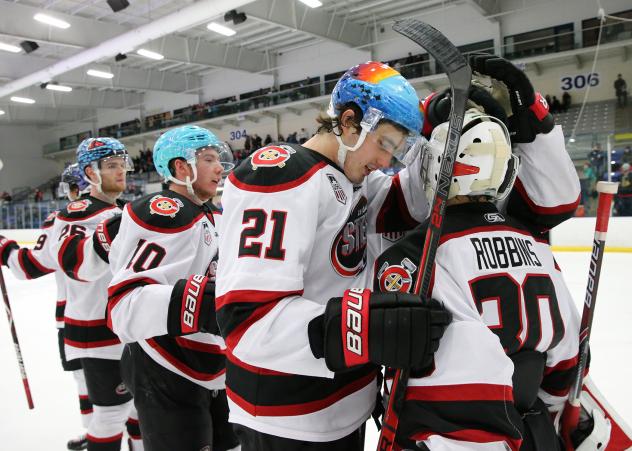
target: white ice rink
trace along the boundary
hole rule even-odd
[[[8,325],[5,317],[0,320],[0,451],[63,451],[67,440],[81,431],[76,390],[72,376],[62,371],[58,356],[56,331],[54,323],[55,283],[52,275],[33,281],[18,281],[5,268],[4,272],[35,405],[35,410],[28,410],[20,378]],[[609,401],[628,423],[632,422],[632,298],[632,254],[606,253],[605,257],[592,336],[592,378]],[[580,311],[585,289],[588,264],[588,253],[558,253],[557,257]],[[374,450],[377,436],[374,426],[369,425],[366,450]]]

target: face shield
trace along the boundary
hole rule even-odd
[[[226,177],[235,166],[232,152],[227,144],[221,141],[220,143],[213,145],[206,146],[196,149],[195,154],[196,156],[200,154],[203,150],[209,149],[214,150],[218,155],[218,161],[221,165],[223,169],[222,177]]]

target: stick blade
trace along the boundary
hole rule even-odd
[[[410,39],[428,51],[436,60],[440,61],[447,73],[453,73],[457,72],[468,65],[465,59],[458,49],[439,31],[427,23],[414,19],[403,19],[396,22],[393,26],[393,30]]]

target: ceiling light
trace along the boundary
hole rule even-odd
[[[40,22],[62,29],[66,29],[70,27],[69,23],[59,19],[47,15],[45,14],[39,13],[34,15],[34,19]]]
[[[316,8],[322,6],[322,3],[318,0],[299,0],[299,1],[308,6],[312,8]]]
[[[217,33],[221,34],[225,36],[231,36],[236,34],[236,31],[232,29],[222,25],[215,22],[212,22],[207,25],[208,29]]]
[[[11,101],[19,103],[32,104],[34,104],[36,100],[29,98],[14,96],[12,96],[10,99]]]
[[[93,69],[89,69],[86,73],[91,76],[101,78],[110,79],[114,77],[114,74],[107,72]]]
[[[55,91],[64,92],[70,92],[72,91],[72,87],[51,83],[47,83],[46,85],[46,89]]]
[[[160,60],[164,59],[164,55],[160,54],[159,53],[144,49],[140,48],[137,52],[139,55],[152,59],[156,60]]]
[[[0,115],[4,115],[5,113],[5,111],[4,110],[0,110]]]
[[[17,46],[12,45],[0,42],[0,50],[6,51],[8,52],[17,53],[21,51],[21,48]]]

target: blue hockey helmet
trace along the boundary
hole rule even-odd
[[[371,61],[351,67],[338,81],[331,95],[328,114],[335,117],[340,107],[350,102],[355,103],[362,111],[365,116],[372,113],[376,116],[368,118],[375,122],[367,125],[376,126],[378,121],[382,119],[390,120],[407,130],[410,135],[416,136],[420,134],[423,124],[423,116],[421,111],[419,99],[415,90],[410,84],[399,72],[387,65],[379,62]]]
[[[124,145],[116,139],[108,137],[99,137],[97,138],[88,138],[81,142],[78,147],[76,152],[78,165],[81,172],[85,175],[85,168],[95,162],[110,157],[126,156],[126,161],[128,161],[128,154]]]
[[[62,188],[62,190],[66,195],[72,185],[77,186],[80,192],[81,191],[85,190],[89,185],[85,179],[77,163],[73,163],[66,167],[63,171],[61,175],[61,180],[60,185]]]
[[[186,125],[169,130],[161,135],[155,143],[153,151],[153,161],[157,172],[167,181],[171,181],[178,184],[182,184],[182,181],[177,180],[170,171],[169,166],[170,161],[177,158],[181,158],[188,162],[193,168],[194,172],[194,180],[189,181],[194,184],[196,175],[196,156],[198,151],[205,148],[210,147],[216,150],[225,173],[231,170],[234,166],[232,153],[227,145],[216,137],[213,133],[206,129],[195,125]]]

